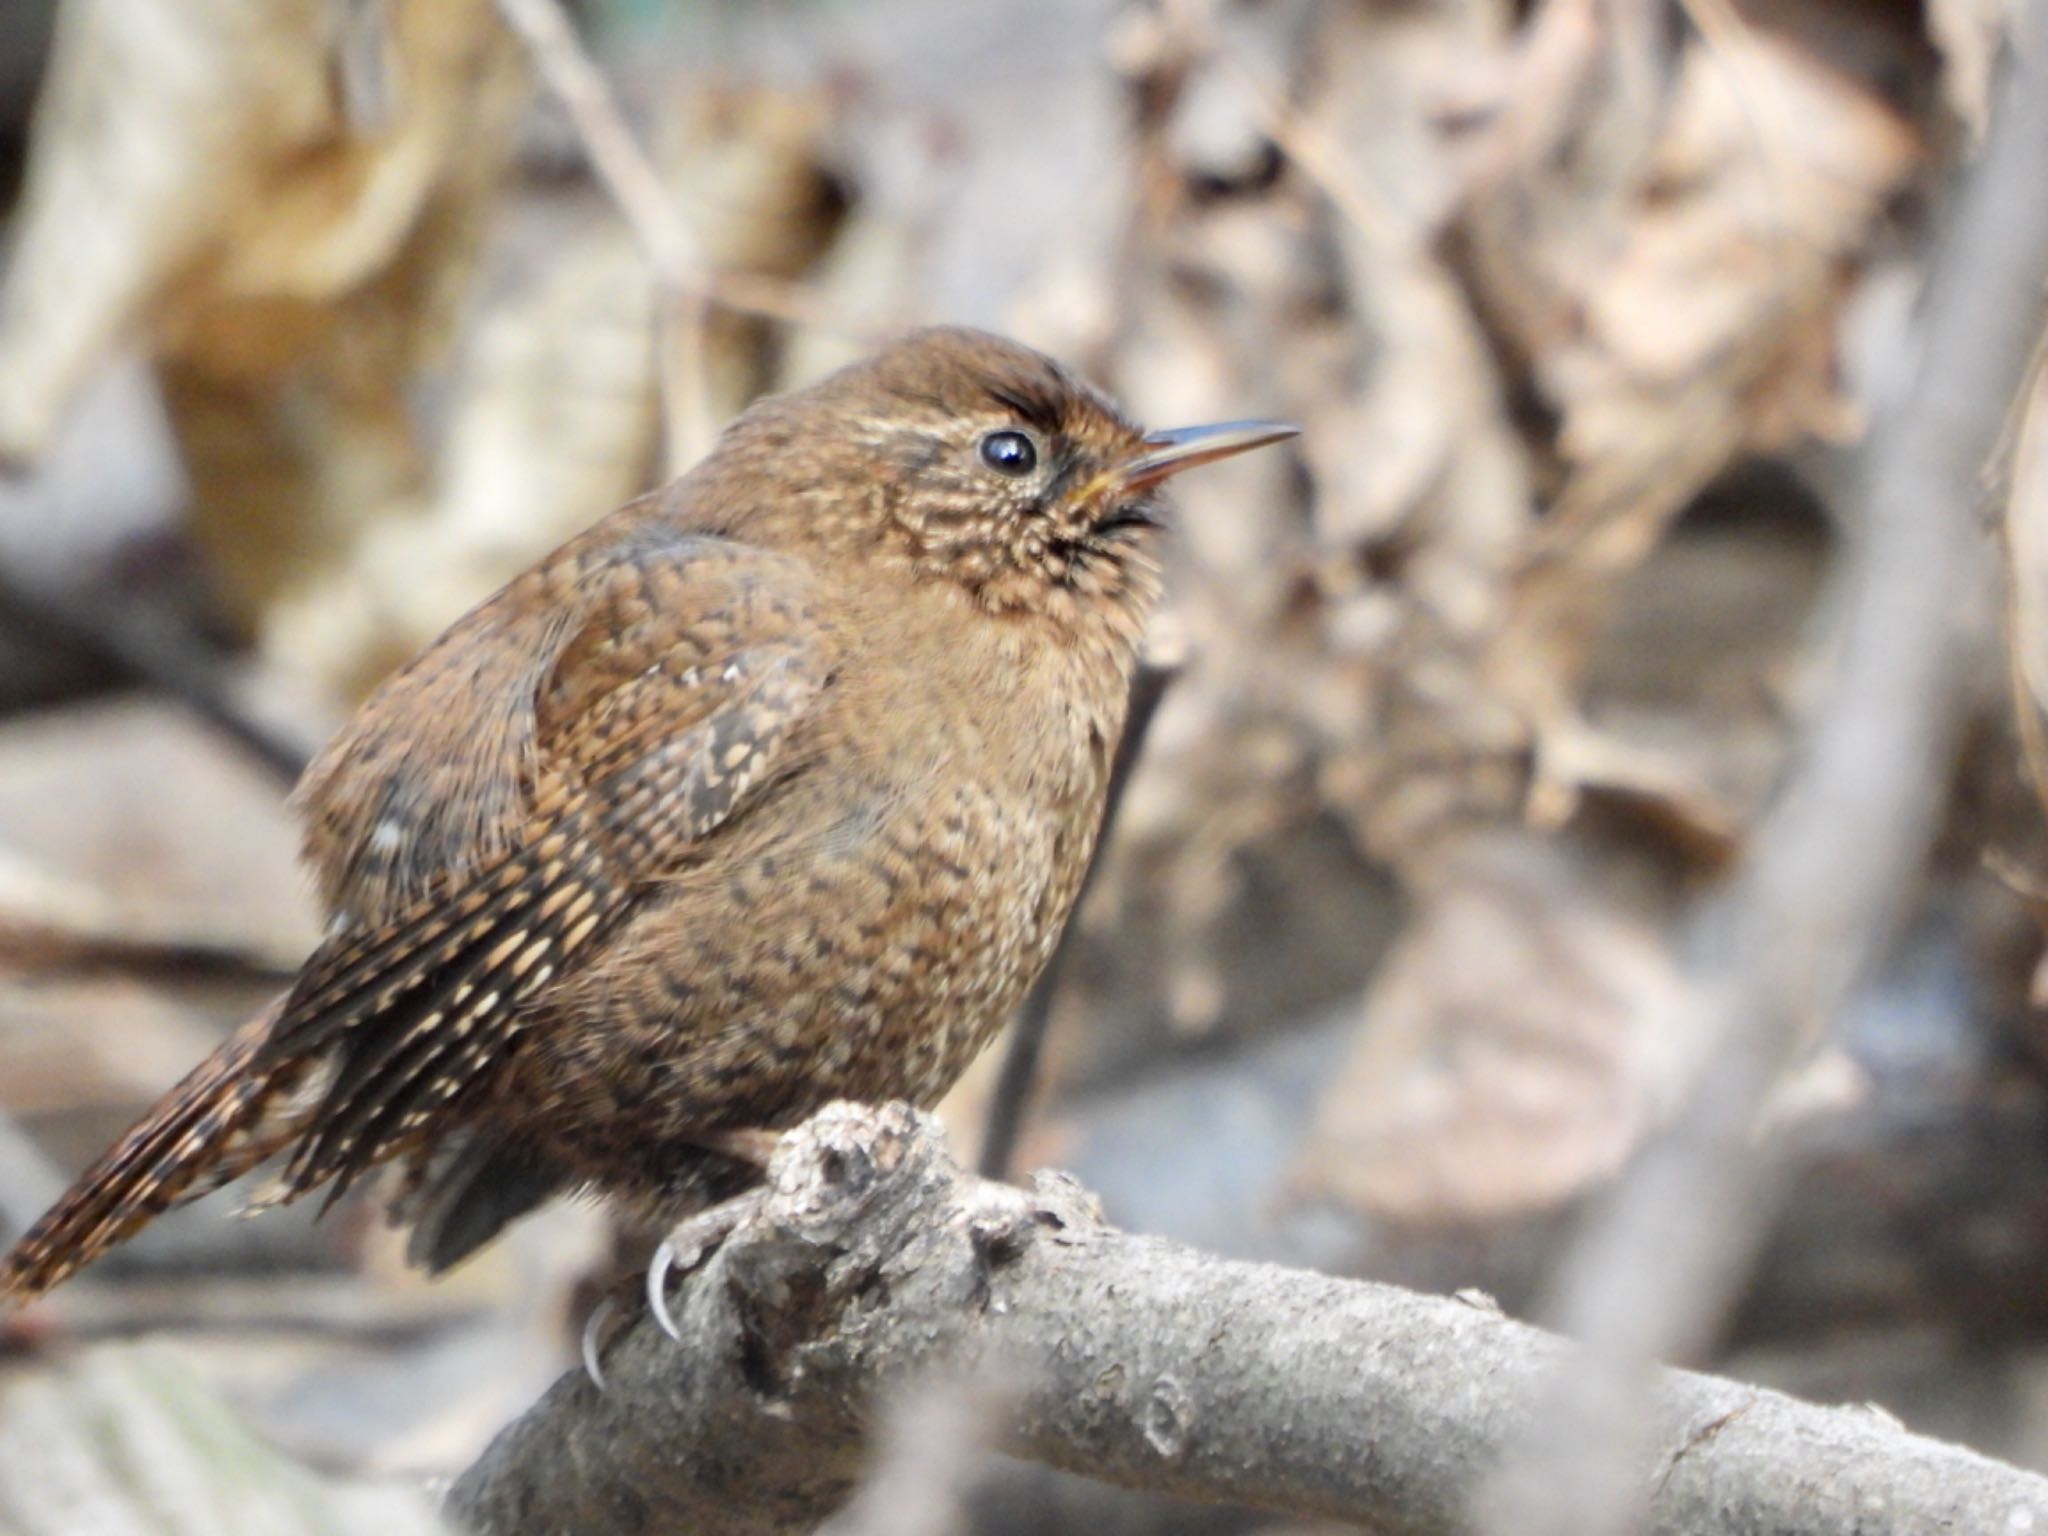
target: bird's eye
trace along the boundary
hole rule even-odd
[[[1038,459],[1036,447],[1028,435],[1017,430],[1000,430],[990,433],[981,439],[979,450],[983,463],[992,470],[1010,477],[1019,477],[1029,474],[1035,469]]]

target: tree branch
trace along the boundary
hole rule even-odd
[[[1365,1523],[1389,1536],[1433,1536],[1463,1529],[1470,1491],[1505,1452],[1551,1383],[1565,1343],[1480,1305],[1213,1257],[1104,1226],[1092,1199],[1062,1175],[1040,1175],[1028,1193],[974,1179],[949,1160],[934,1121],[904,1109],[835,1105],[785,1137],[762,1203],[678,1297],[679,1346],[643,1318],[611,1350],[606,1391],[573,1374],[499,1437],[451,1491],[449,1512],[478,1536],[549,1530],[641,1536],[681,1529],[718,1536],[809,1530],[849,1497],[888,1399],[936,1371],[1003,1385],[999,1442],[1021,1456],[1125,1485]],[[1915,1435],[1875,1412],[1820,1408],[1708,1375],[1658,1372],[1647,1412],[1655,1435],[1635,1472],[1649,1488],[1656,1532],[1897,1533],[2031,1529],[2048,1523],[2048,1481]]]
[[[1810,718],[1776,800],[1754,833],[1699,963],[1709,1067],[1677,1123],[1639,1159],[1560,1265],[1553,1319],[1588,1346],[1577,1379],[1562,1384],[1534,1442],[1511,1458],[1483,1504],[1481,1529],[1507,1536],[1616,1536],[1636,1529],[1640,1490],[1620,1470],[1637,1414],[1633,1384],[1648,1361],[1697,1354],[1720,1329],[1785,1193],[1785,1173],[1754,1137],[1756,1113],[1782,1070],[1828,1028],[1906,912],[1934,836],[1969,706],[1972,669],[1995,610],[1983,513],[2005,433],[2040,338],[2048,270],[2048,205],[2033,191],[2048,147],[2048,0],[2014,8],[1988,138],[1941,221],[1925,287],[1919,352],[1878,417],[1860,457],[1846,521],[1856,536],[1841,598],[1840,659]]]

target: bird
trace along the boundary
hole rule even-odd
[[[1148,433],[1081,377],[1034,349],[976,329],[915,330],[810,386],[754,403],[687,474],[611,513],[510,581],[383,682],[308,766],[291,799],[327,928],[287,991],[181,1080],[0,1259],[0,1305],[37,1298],[169,1209],[268,1166],[258,1209],[322,1191],[328,1203],[389,1164],[412,1263],[442,1272],[555,1194],[589,1192],[652,1228],[723,1207],[761,1183],[765,1144],[835,1099],[934,1105],[1003,1023],[1048,961],[1092,854],[1148,615],[1161,595],[1162,484],[1181,471],[1294,436],[1293,426],[1254,420]]]

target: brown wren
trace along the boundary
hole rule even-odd
[[[612,513],[472,610],[374,693],[309,768],[293,798],[329,928],[286,995],[189,1074],[0,1261],[0,1302],[37,1296],[169,1208],[279,1158],[267,1203],[344,1190],[379,1164],[400,1164],[415,1261],[444,1269],[555,1191],[590,1189],[647,1222],[674,1221],[744,1191],[760,1177],[741,1145],[839,1100],[936,1102],[1011,1012],[1050,956],[1096,838],[1143,627],[1158,593],[1159,484],[1179,470],[1292,436],[1294,428],[1256,421],[1146,434],[1099,393],[1036,351],[970,329],[924,329],[806,389],[755,404],[685,477]]]

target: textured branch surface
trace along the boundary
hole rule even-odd
[[[906,1110],[839,1105],[788,1135],[771,1171],[768,1200],[675,1297],[680,1346],[643,1318],[609,1352],[605,1393],[574,1374],[501,1435],[452,1490],[450,1510],[479,1536],[562,1530],[630,1536],[686,1529],[706,1536],[808,1530],[850,1495],[883,1404],[938,1365],[1004,1386],[999,1440],[1018,1455],[1129,1486],[1335,1517],[1404,1536],[1459,1530],[1472,1488],[1502,1454],[1552,1380],[1563,1342],[1477,1304],[1233,1261],[1107,1228],[1087,1194],[1061,1176],[1040,1175],[1029,1193],[977,1180],[950,1161],[934,1122]],[[1662,1371],[1653,1389],[1654,1451],[1639,1473],[1653,1491],[1653,1530],[1672,1533],[1842,1533],[2048,1530],[2048,1481],[1914,1435],[1873,1411],[1822,1408],[1712,1377]]]

